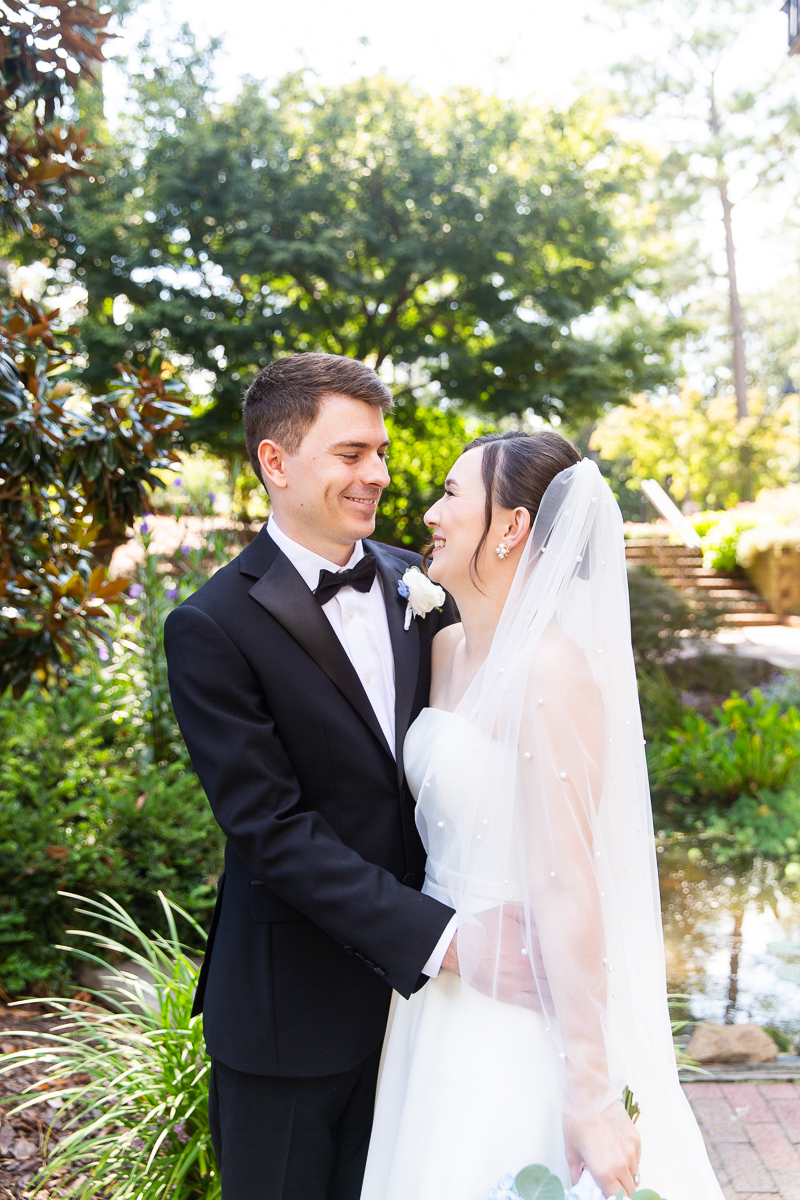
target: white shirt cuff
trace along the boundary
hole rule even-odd
[[[440,973],[443,959],[457,931],[458,924],[456,915],[454,915],[446,927],[429,958],[422,969],[422,974],[435,979]]]

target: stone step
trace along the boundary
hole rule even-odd
[[[697,588],[705,590],[726,589],[740,589],[747,584],[745,579],[732,576],[720,576],[712,577],[704,576],[697,573],[692,575],[692,585]]]
[[[713,603],[721,612],[723,623],[729,626],[773,626],[781,623],[780,618],[770,612],[766,601],[748,585],[747,577],[738,569],[730,572],[704,567],[701,550],[666,543],[640,540],[636,542],[626,542],[626,558],[631,565],[649,567],[668,583],[700,604]]]
[[[781,624],[780,618],[771,612],[730,612],[723,615],[723,624],[735,626],[772,626]]]
[[[733,602],[740,601],[757,601],[765,603],[759,595],[751,590],[731,587],[732,588],[702,588],[703,595],[713,599],[720,599]]]

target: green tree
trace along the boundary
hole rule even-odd
[[[170,466],[176,433],[186,410],[171,397],[178,387],[155,355],[146,366],[125,368],[120,375],[106,362],[104,397],[91,397],[82,380],[73,330],[65,329],[57,310],[6,295],[0,295],[0,693],[10,686],[19,697],[35,674],[45,685],[77,657],[85,642],[107,636],[108,605],[119,599],[124,583],[107,581],[105,565],[115,542],[124,539],[127,524],[145,507],[147,487],[159,484],[153,468]],[[94,82],[110,15],[81,0],[56,0],[44,5],[0,0],[4,21],[0,34],[0,208],[6,230],[37,240],[56,225],[69,187],[78,179],[95,188],[98,180],[87,164],[87,126],[61,128],[53,123],[59,107],[73,106],[79,82]]]
[[[669,350],[677,328],[646,319],[632,298],[644,270],[636,237],[636,193],[647,166],[639,149],[619,139],[587,101],[558,114],[464,90],[437,100],[382,78],[318,90],[293,75],[268,95],[251,81],[231,105],[216,106],[209,91],[209,60],[185,38],[169,67],[149,63],[133,81],[136,113],[120,140],[103,152],[105,188],[76,187],[57,247],[42,233],[34,252],[63,262],[88,289],[88,312],[81,328],[93,384],[100,387],[109,362],[126,356],[143,362],[153,345],[179,352],[194,369],[206,370],[212,390],[189,435],[228,457],[241,449],[241,391],[258,367],[285,352],[313,349],[352,354],[379,366],[391,361],[400,398],[457,404],[486,415],[536,413],[586,424],[602,409],[669,378]]]
[[[783,64],[771,77],[745,86],[737,72],[737,86],[725,87],[723,80],[733,52],[741,52],[753,27],[753,17],[763,6],[760,0],[712,0],[700,6],[693,0],[674,0],[668,5],[656,0],[606,0],[607,8],[644,17],[651,26],[656,52],[651,58],[638,58],[615,68],[625,82],[616,99],[623,115],[653,133],[663,157],[658,182],[663,218],[674,228],[686,232],[684,261],[676,273],[682,287],[714,271],[710,264],[697,261],[697,232],[710,197],[716,199],[725,256],[731,362],[738,421],[747,416],[749,375],[746,360],[747,323],[739,290],[734,233],[735,203],[787,177],[792,170],[800,124],[795,80]]]
[[[735,397],[721,396],[710,400],[687,388],[681,394],[662,397],[635,396],[629,406],[615,408],[596,426],[590,444],[604,459],[624,465],[628,488],[637,491],[643,479],[652,478],[667,486],[678,502],[693,500],[705,509],[722,509],[752,498],[761,488],[786,484],[791,480],[797,460],[797,400],[788,399],[776,410],[751,395],[751,414],[737,423]]]

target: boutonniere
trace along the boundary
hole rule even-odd
[[[444,590],[430,581],[426,575],[415,565],[407,569],[398,583],[398,594],[407,600],[404,626],[405,630],[409,629],[412,618],[419,616],[423,618],[432,610],[440,610],[446,598]]]

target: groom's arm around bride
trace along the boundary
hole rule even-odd
[[[377,503],[387,482],[384,414],[392,400],[375,373],[356,360],[309,353],[279,360],[261,373],[246,395],[244,417],[249,456],[270,494],[273,516],[249,547],[170,616],[164,633],[174,708],[198,775],[227,839],[225,865],[196,1000],[213,1064],[210,1113],[225,1200],[357,1200],[370,1128],[378,1061],[392,988],[407,996],[438,968],[450,939],[452,910],[420,892],[426,859],[415,825],[413,799],[403,778],[402,748],[405,731],[428,700],[431,638],[454,619],[451,603],[404,628],[405,603],[396,586],[418,555],[370,542]]]

